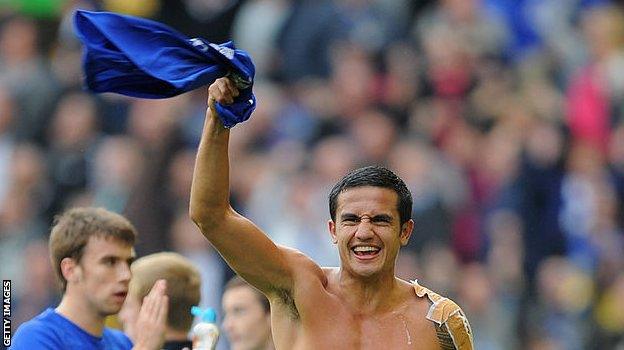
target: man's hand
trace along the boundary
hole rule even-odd
[[[138,350],[154,350],[161,349],[165,339],[165,334],[169,304],[168,297],[165,293],[166,291],[166,280],[158,280],[154,285],[149,293],[144,299],[140,309],[136,324],[136,337],[133,349]]]
[[[212,84],[208,87],[208,105],[213,117],[216,117],[215,101],[223,105],[228,105],[233,103],[235,98],[239,96],[239,91],[234,84],[229,78],[223,77],[218,79]]]

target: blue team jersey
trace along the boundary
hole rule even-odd
[[[49,308],[31,320],[21,325],[17,330],[12,340],[10,349],[15,350],[50,349],[86,349],[126,350],[132,348],[132,343],[128,337],[120,331],[107,328],[105,328],[101,337],[97,337],[90,334],[63,316],[59,314],[53,309]]]

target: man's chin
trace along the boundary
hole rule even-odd
[[[355,276],[366,279],[371,278],[377,276],[381,273],[381,268],[377,266],[353,266],[352,270]]]
[[[100,314],[107,316],[111,316],[119,313],[122,307],[122,305],[116,305],[116,303],[112,303],[110,304],[105,306],[100,309]]]
[[[382,272],[382,265],[377,261],[370,261],[366,262],[357,261],[353,261],[350,269],[355,275],[366,278],[371,277],[378,275]]]

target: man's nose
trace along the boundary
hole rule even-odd
[[[359,224],[357,228],[357,230],[355,234],[356,238],[360,239],[361,240],[365,240],[373,237],[373,226],[369,219],[362,219]]]
[[[222,326],[224,331],[227,333],[231,333],[232,325],[231,317],[225,316],[223,320]]]
[[[131,277],[131,270],[129,265],[125,263],[121,263],[123,264],[120,264],[119,271],[120,279],[125,282],[128,281],[130,281]]]

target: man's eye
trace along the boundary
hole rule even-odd
[[[238,316],[244,315],[246,312],[244,308],[236,308],[229,312],[233,315]]]

